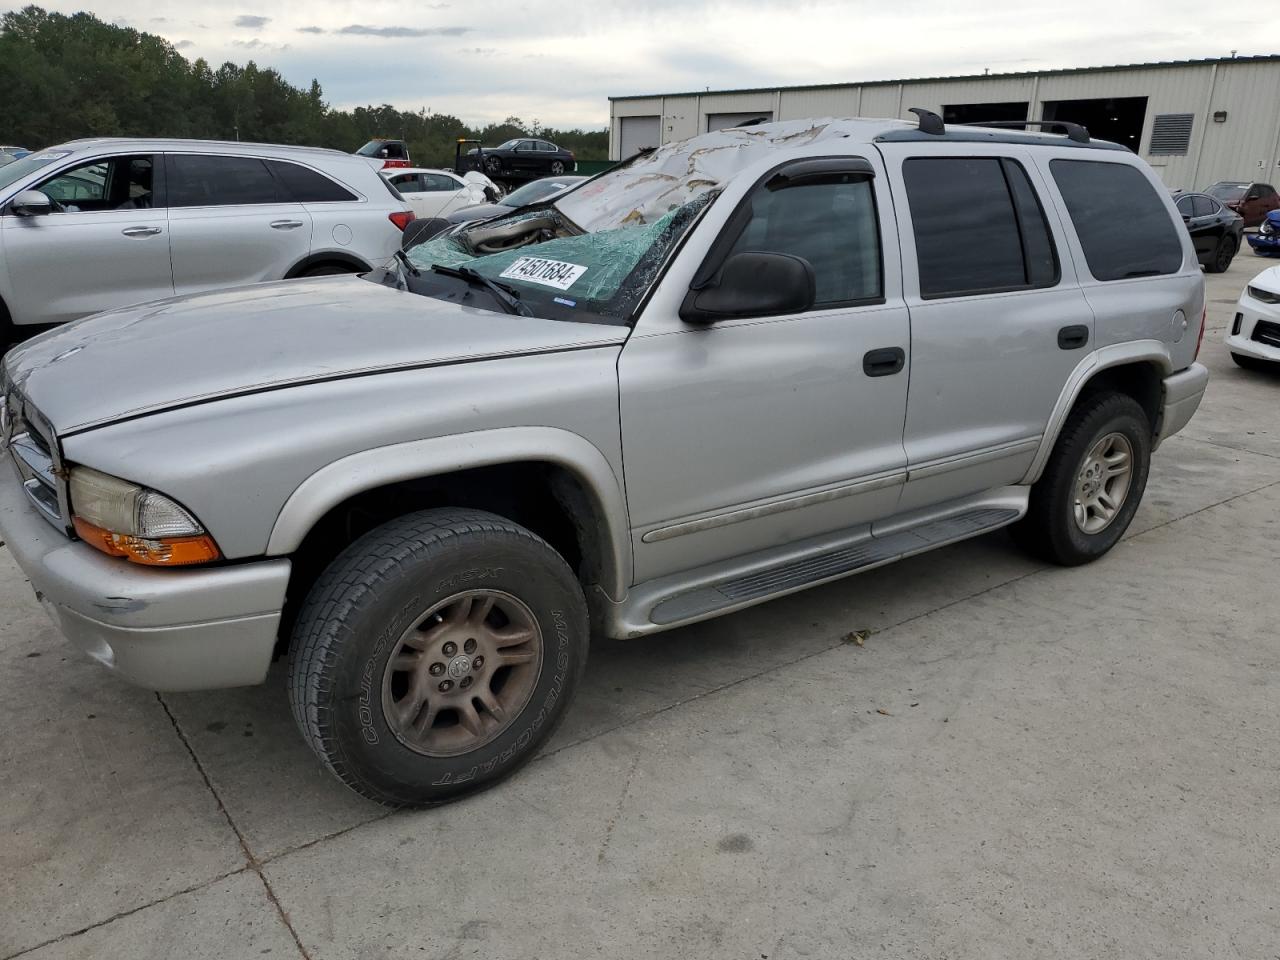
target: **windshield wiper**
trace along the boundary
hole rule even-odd
[[[421,277],[421,272],[407,255],[403,249],[397,249],[394,255],[403,266],[408,273],[415,277]]]
[[[491,294],[507,314],[532,315],[524,305],[515,291],[484,276],[473,269],[465,266],[451,267],[436,264],[431,267],[433,272],[461,279],[475,286],[481,287]]]

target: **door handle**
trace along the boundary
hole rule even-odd
[[[279,230],[285,230],[294,229],[303,226],[303,222],[295,220],[278,220],[270,223],[271,228]]]
[[[1087,325],[1070,325],[1060,328],[1057,339],[1059,348],[1065,350],[1073,350],[1085,346],[1089,339],[1089,330]]]
[[[122,234],[129,237],[143,237],[152,236],[162,233],[161,228],[157,227],[136,226],[123,229]]]
[[[864,354],[863,363],[863,369],[865,374],[870,377],[879,377],[893,375],[901,371],[905,365],[905,351],[899,347],[874,349]]]

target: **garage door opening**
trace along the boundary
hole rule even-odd
[[[1029,102],[1022,102],[1004,102],[973,104],[956,104],[943,106],[943,119],[946,124],[960,124],[999,121],[1018,121],[1027,120]]]
[[[707,132],[734,127],[754,121],[765,122],[770,122],[774,119],[772,111],[756,111],[752,112],[707,114]]]
[[[1115,142],[1127,147],[1136,153],[1139,148],[1147,104],[1147,97],[1045,101],[1042,119],[1071,121],[1085,126],[1092,137]]]
[[[655,148],[660,146],[660,116],[633,116],[621,118],[619,136],[619,159],[625,159],[646,148]]]

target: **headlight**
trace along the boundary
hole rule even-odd
[[[1270,221],[1264,221],[1259,228],[1261,234],[1269,235],[1275,232],[1275,230]]]
[[[1250,297],[1264,303],[1271,304],[1280,304],[1280,294],[1249,285],[1247,288],[1247,292]]]
[[[195,564],[218,559],[221,554],[216,544],[194,517],[177,503],[157,492],[88,468],[77,466],[70,471],[69,490],[74,529],[84,541],[105,553],[143,564],[173,566]]]

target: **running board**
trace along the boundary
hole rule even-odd
[[[951,505],[951,510],[934,508],[911,515],[874,525],[885,532],[875,537],[866,529],[842,538],[828,537],[806,550],[798,544],[762,555],[742,558],[729,569],[694,571],[638,586],[627,600],[613,609],[612,636],[633,637],[701,620],[876,567],[950,543],[986,533],[1013,523],[1026,513],[1027,487],[1003,488],[998,494],[977,497]]]

